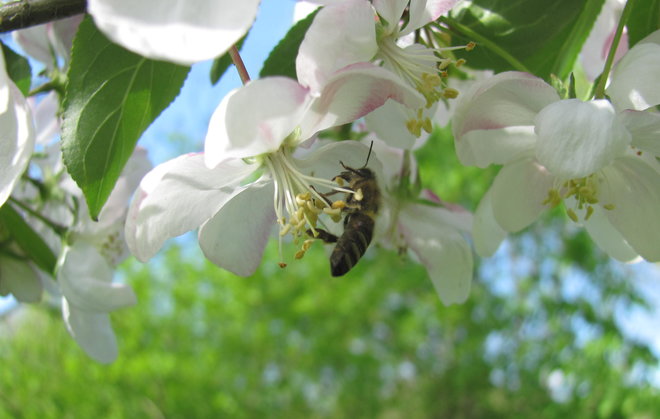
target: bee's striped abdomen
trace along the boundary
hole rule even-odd
[[[372,239],[375,224],[373,218],[364,213],[359,212],[355,212],[347,215],[345,223],[344,232],[339,238],[330,258],[331,268],[331,272],[333,276],[341,276],[348,272],[358,261],[364,254]]]

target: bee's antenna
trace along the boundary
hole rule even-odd
[[[363,167],[363,168],[366,167],[369,161],[373,146],[373,142],[372,140],[370,146],[369,150],[365,164]]]

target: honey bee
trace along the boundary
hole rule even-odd
[[[347,183],[352,193],[347,193],[345,199],[345,205],[341,212],[345,213],[343,234],[339,237],[321,229],[316,229],[316,237],[327,243],[336,243],[330,258],[331,272],[332,276],[341,276],[350,271],[364,254],[371,241],[375,227],[375,218],[380,205],[380,193],[374,172],[366,167],[371,153],[371,147],[365,165],[358,169],[346,166],[343,162],[339,162],[344,169],[335,179],[341,179]]]

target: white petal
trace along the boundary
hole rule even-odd
[[[339,142],[330,142],[315,150],[303,157],[295,159],[296,165],[303,173],[312,174],[316,177],[326,179],[332,179],[344,170],[341,164],[354,168],[368,167],[376,173],[382,173],[382,165],[376,155],[369,156],[369,147],[357,141],[343,141]]]
[[[336,2],[321,9],[308,29],[300,46],[296,60],[296,68],[298,80],[304,85],[310,87],[313,92],[319,92],[331,74],[340,69],[353,63],[370,61],[377,52],[377,48],[375,28],[375,14],[369,2],[362,0],[349,0],[341,2]]]
[[[583,102],[574,98],[553,103],[543,109],[536,118],[536,131],[538,138],[536,153],[539,162],[553,174],[561,179],[570,179],[588,176],[609,164],[617,157],[624,153],[631,141],[629,133],[615,116],[615,111],[609,101],[599,100]]]
[[[374,0],[373,5],[380,16],[386,20],[389,27],[392,28],[397,28],[405,9],[408,6],[409,0]]]
[[[410,0],[410,15],[409,22],[401,33],[403,35],[411,32],[435,20],[452,9],[459,0]]]
[[[409,247],[416,255],[425,267],[442,302],[447,305],[465,302],[468,296],[473,275],[473,261],[471,248],[461,234],[447,222],[446,210],[423,205],[407,205],[399,216],[399,229]]]
[[[62,294],[71,306],[81,310],[97,312],[107,312],[136,304],[137,299],[131,287],[125,284],[111,283],[114,275],[114,269],[110,266],[93,245],[84,241],[77,241],[70,247],[65,248],[58,263],[57,280],[60,285]]]
[[[19,302],[34,303],[40,301],[43,289],[41,281],[36,271],[30,265],[26,260],[19,260],[12,257],[8,257],[0,256],[0,295],[6,296],[11,293]]]
[[[274,194],[274,185],[272,181],[259,181],[245,188],[223,206],[214,217],[201,226],[199,233],[199,243],[207,259],[219,266],[239,276],[249,276],[253,274],[261,261],[265,246],[272,232],[272,227],[275,221],[275,216],[273,200]]]
[[[455,141],[457,155],[462,164],[484,168],[492,164],[504,164],[534,155],[537,139],[533,126],[513,126],[499,129],[475,130],[467,132],[459,141]]]
[[[629,110],[623,112],[619,115],[622,122],[625,126],[632,136],[631,145],[644,151],[649,152],[656,156],[660,156],[660,114],[653,112],[633,111]]]
[[[186,65],[217,57],[224,53],[247,32],[256,15],[259,0],[244,0],[240,1],[220,0],[197,1],[193,5],[183,0],[140,1],[128,0],[89,0],[88,11],[93,17],[98,28],[114,42],[132,51],[149,58],[170,61]]]
[[[245,158],[276,151],[281,145],[285,138],[290,135],[299,124],[309,105],[308,91],[294,80],[283,77],[270,77],[256,80],[226,95],[211,117],[205,143],[205,160],[208,167],[213,167],[223,160],[234,158]]]
[[[472,234],[476,253],[482,257],[490,257],[495,253],[504,239],[506,238],[507,232],[500,227],[495,218],[492,206],[491,195],[491,190],[489,190],[480,201],[474,216],[474,221]]]
[[[33,97],[27,100],[31,107],[34,120],[36,139],[36,143],[40,145],[47,146],[51,143],[55,136],[60,134],[60,120],[57,114],[59,106],[58,94],[53,91],[41,99],[36,106]]]
[[[612,204],[614,209],[604,211],[607,218],[622,235],[631,247],[645,259],[652,262],[660,261],[660,246],[658,246],[658,237],[660,237],[660,223],[657,218],[660,213],[660,173],[641,158],[627,156],[617,159],[614,164],[601,171],[604,180],[599,202],[603,205]]]
[[[101,363],[108,363],[112,362],[116,359],[118,352],[116,338],[111,325],[109,315],[105,313],[86,312],[72,307],[63,297],[62,306],[62,311],[64,320],[68,331],[82,349],[92,358]]]
[[[416,109],[422,106],[425,102],[421,95],[398,77],[386,69],[367,63],[359,63],[345,68],[334,74],[323,88],[320,96],[314,99],[309,113],[305,115],[302,125],[302,138],[308,138],[320,130],[354,121],[381,106],[390,98],[411,108]]]
[[[525,73],[515,72],[504,72],[487,79],[476,82],[469,90],[459,96],[452,121],[452,126],[457,150],[463,164],[484,166],[485,156],[477,149],[484,147],[481,143],[489,140],[489,135],[493,134],[491,150],[501,147],[504,151],[498,155],[510,154],[515,155],[529,151],[535,139],[530,129],[534,124],[534,118],[539,111],[549,104],[560,99],[555,90],[541,79]],[[508,138],[509,131],[517,137],[513,140]],[[510,161],[511,157],[507,159],[499,157],[499,161]],[[472,132],[478,137],[465,137]]]
[[[642,110],[660,104],[660,45],[653,43],[639,43],[627,52],[614,69],[610,85],[606,90],[618,112],[625,109]]]
[[[34,26],[28,28],[15,31],[12,34],[13,39],[21,48],[28,55],[44,64],[50,68],[52,67],[54,60],[53,54],[48,36],[48,31],[51,24],[44,24],[40,25]]]
[[[0,134],[0,206],[7,200],[14,186],[26,168],[34,148],[35,136],[32,118],[27,103],[22,95],[4,71],[4,60],[0,59],[0,112],[0,126],[2,130]],[[3,96],[6,100],[2,102]]]
[[[416,145],[418,138],[411,133],[406,126],[406,122],[410,119],[417,116],[413,110],[399,103],[389,99],[384,105],[365,116],[365,121],[368,128],[389,145],[402,149],[411,149]],[[429,109],[424,108],[424,113],[432,116],[436,105],[434,104],[433,108]],[[423,130],[420,138],[428,137],[428,133]]]
[[[606,210],[599,206],[594,206],[594,211],[590,217],[584,224],[585,227],[591,237],[600,249],[607,253],[610,257],[623,262],[629,262],[639,257],[639,256],[630,246],[621,234],[610,222],[605,214]]]
[[[536,220],[548,207],[541,203],[548,197],[548,192],[552,186],[554,178],[549,174],[547,170],[532,159],[525,159],[503,166],[495,179],[491,188],[491,199],[493,212],[497,222],[505,231],[512,232],[520,231]]]
[[[125,231],[127,243],[132,253],[141,261],[149,260],[160,248],[167,239],[178,236],[199,226],[214,215],[223,203],[232,197],[234,186],[255,170],[254,166],[248,165],[239,160],[226,161],[214,169],[209,169],[204,165],[203,154],[187,154],[157,166],[143,178],[129,209]]]

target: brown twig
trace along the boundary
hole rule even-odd
[[[0,6],[0,32],[7,32],[19,29],[22,29],[80,14],[85,12],[87,4],[86,0],[20,0]]]
[[[246,68],[243,62],[237,47],[235,45],[230,48],[228,52],[240,76],[241,80],[244,85],[250,81],[250,78]]]

